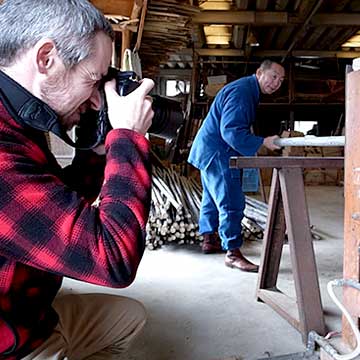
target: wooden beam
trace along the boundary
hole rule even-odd
[[[358,27],[350,27],[340,32],[338,36],[333,38],[333,40],[330,44],[328,48],[330,50],[334,50],[338,48],[350,38],[358,32]]]
[[[231,168],[344,168],[344,157],[326,157],[328,158],[320,157],[292,157],[260,156],[258,157],[230,157],[229,164]]]
[[[359,112],[360,108],[359,103],[360,96],[359,95],[360,71],[354,71],[347,74],[346,79],[346,120],[345,127],[346,131],[345,160],[345,173],[346,173],[344,185],[345,198],[344,221],[344,242],[343,279],[352,279],[356,281],[360,281],[360,226],[359,228],[360,210],[359,194],[360,184],[360,144],[356,135],[359,127]],[[343,299],[342,303],[354,321],[359,325],[360,310],[360,292],[350,287],[344,287],[343,292]],[[347,320],[343,317],[342,338],[346,344],[353,348],[356,344],[356,338]]]
[[[192,21],[196,24],[239,24],[237,25],[246,24],[276,25],[284,25],[288,24],[289,20],[287,12],[266,12],[244,11],[218,11],[203,11],[193,17]]]
[[[334,10],[337,12],[342,11],[351,0],[337,0],[336,3]]]
[[[276,0],[275,6],[275,10],[278,11],[284,11],[286,7],[288,4],[288,0],[278,0],[277,2]]]
[[[248,1],[250,0],[235,0],[235,4],[237,9],[242,10],[244,10],[248,8]]]
[[[268,29],[267,30],[265,34],[264,34],[262,38],[260,38],[260,44],[261,44],[263,48],[268,49],[268,48],[272,48],[274,41],[277,37],[277,34],[280,33],[280,32],[282,28],[280,27],[272,27]]]
[[[143,0],[139,0],[141,1],[141,5],[140,11],[137,17],[139,17],[141,11],[141,13],[139,27],[139,31],[138,31],[136,43],[134,49],[134,51],[138,51],[140,48],[142,38],[144,27],[146,14],[148,5],[147,0],[142,1]]]
[[[196,24],[217,24],[242,25],[251,24],[267,26],[268,25],[287,25],[291,24],[296,25],[302,22],[300,17],[292,15],[290,13],[281,11],[275,12],[265,11],[243,11],[239,10],[235,11],[206,10],[197,14],[192,18],[192,22]],[[327,13],[321,13],[313,16],[309,24],[315,26],[325,26],[329,25],[346,26],[358,26],[360,22],[360,14],[354,13],[339,13],[335,14]]]
[[[305,21],[308,16],[312,11],[317,2],[317,0],[302,0],[300,3],[298,11],[299,17],[300,18],[302,23]]]
[[[243,46],[244,39],[244,35],[245,31],[244,30],[244,26],[235,25],[233,28],[233,37],[232,35],[234,47],[237,49],[241,49]]]
[[[335,51],[301,50],[295,50],[291,52],[291,56],[296,57],[305,57],[307,56],[323,58],[346,58],[350,59],[359,57],[360,53],[357,51]],[[239,49],[200,49],[196,48],[195,51],[198,55],[202,57],[206,56],[237,57],[244,57],[244,51]],[[253,56],[264,57],[281,57],[286,54],[286,50],[255,50],[252,54]],[[191,49],[186,49],[179,52],[179,54],[186,54],[191,52]]]
[[[267,9],[268,4],[268,0],[256,0],[256,9],[258,10],[262,10],[262,11]]]
[[[285,59],[291,52],[295,47],[299,41],[300,40],[305,36],[307,29],[308,25],[322,4],[324,0],[318,0],[316,4],[310,8],[312,10],[310,11],[304,10],[305,12],[306,13],[302,14],[306,16],[306,20],[304,17],[304,21],[301,26],[297,31],[293,38],[291,43],[287,50],[286,54],[283,58],[282,61],[286,60]],[[307,2],[312,5],[313,1],[310,0]],[[307,3],[306,2],[305,0],[303,4]]]
[[[352,13],[340,13],[332,14],[323,13],[315,15],[314,15],[310,23],[312,25],[318,26],[321,25],[328,25],[349,26],[358,26],[360,22],[360,14]]]
[[[313,29],[312,28],[309,32],[310,36],[306,39],[303,45],[303,47],[307,49],[311,49],[318,41],[325,32],[327,33],[328,32],[328,28],[326,27],[317,27]]]
[[[105,14],[115,14],[130,17],[133,7],[133,1],[131,0],[90,0],[91,3],[97,8]]]
[[[132,32],[136,33],[137,31],[137,26],[138,20],[136,19],[132,20],[130,20],[124,23],[116,24],[112,24],[112,27],[115,32],[131,31]]]
[[[275,46],[273,46],[277,49],[284,49],[287,43],[291,38],[291,36],[295,29],[295,26],[291,25],[293,26],[288,26],[280,28],[280,31],[276,39],[275,40]]]

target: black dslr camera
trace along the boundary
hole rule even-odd
[[[102,100],[102,108],[98,111],[90,110],[81,116],[80,122],[76,130],[76,147],[82,149],[90,149],[95,147],[104,142],[107,134],[112,128],[109,121],[107,113],[107,105],[103,85],[105,82],[115,78],[116,80],[116,91],[121,96],[125,96],[132,92],[140,85],[138,76],[132,71],[120,71],[110,67],[107,74],[102,81],[100,88],[100,92]],[[176,137],[184,121],[183,111],[179,102],[160,96],[154,94],[152,105],[154,115],[151,126],[148,132],[162,138],[171,140]]]

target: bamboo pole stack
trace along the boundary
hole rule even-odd
[[[173,168],[168,168],[153,166],[153,177],[152,198],[151,207],[147,229],[146,243],[148,248],[152,250],[160,247],[166,244],[200,244],[204,238],[198,233],[198,222],[201,200],[202,188],[194,179],[179,175]],[[246,196],[245,216],[242,221],[243,229],[243,238],[249,240],[261,240],[265,228],[267,213],[267,204],[255,199]]]
[[[164,244],[175,243],[180,244],[191,244],[200,243],[202,239],[198,232],[198,219],[201,197],[201,190],[198,184],[193,180],[180,175],[174,170],[165,168],[153,167],[153,180],[151,208],[147,228],[146,244],[149,249],[155,249]]]

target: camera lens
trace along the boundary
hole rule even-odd
[[[179,102],[163,97],[156,95],[152,96],[153,100],[152,106],[154,113],[152,124],[148,131],[150,133],[163,138],[168,139],[172,139],[176,137],[180,128],[183,124],[184,120],[181,104]]]

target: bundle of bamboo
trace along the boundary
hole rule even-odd
[[[179,175],[176,171],[171,168],[158,167],[153,166],[153,175],[152,200],[149,219],[147,226],[147,231],[146,242],[148,249],[155,249],[161,247],[161,245],[172,243],[180,244],[200,244],[204,238],[198,233],[198,221],[201,202],[201,195],[202,191],[201,187],[194,178],[189,178]],[[255,199],[246,196],[246,201],[245,216],[242,221],[243,229],[243,238],[249,240],[261,240],[265,228],[267,212],[267,204]]]

